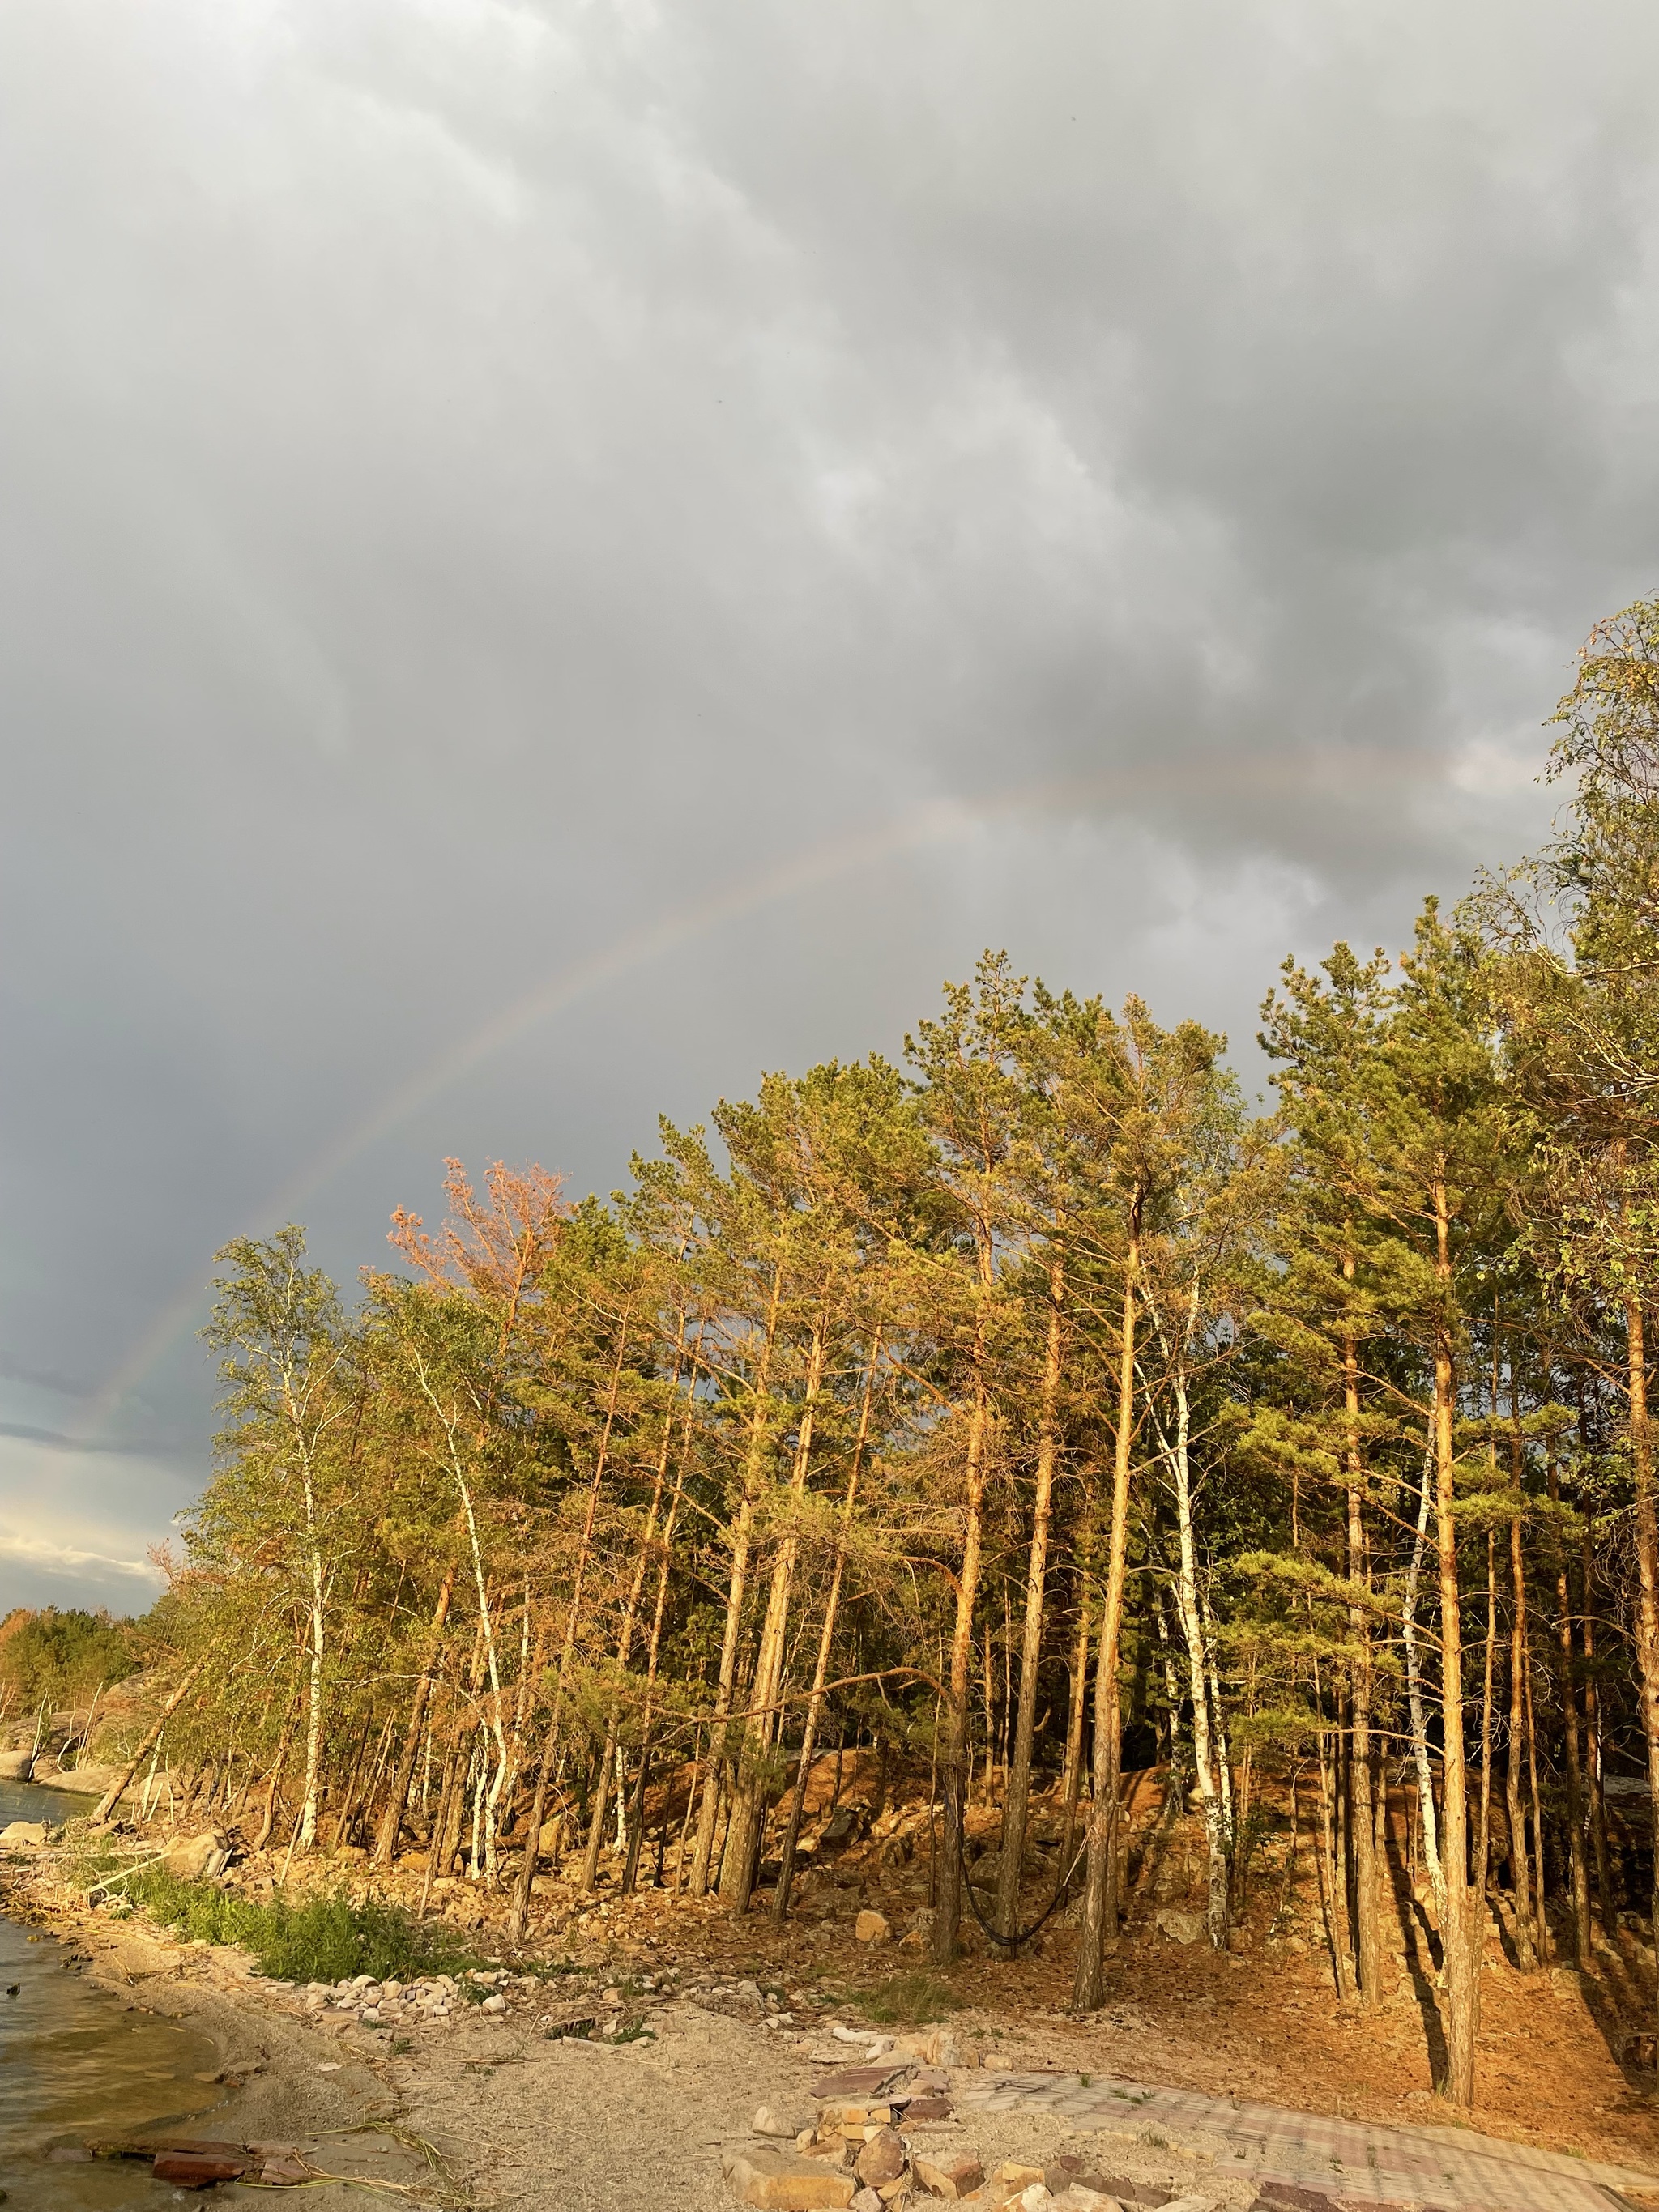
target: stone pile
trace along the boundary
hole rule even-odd
[[[1042,2166],[1006,2161],[988,2177],[978,2153],[955,2137],[949,2076],[934,2066],[890,2063],[843,2068],[813,2081],[811,2105],[785,2098],[771,2100],[754,2114],[750,2142],[728,2146],[721,2160],[724,2176],[738,2203],[771,2212],[897,2212],[913,2201],[934,2200],[982,2206],[989,2212],[1139,2212],[1139,2208],[1164,2207],[1164,2212],[1213,2212],[1208,2197],[1170,2198],[1169,2191],[1109,2176],[1076,2155],[1062,2155]]]

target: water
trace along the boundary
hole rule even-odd
[[[51,2146],[183,2124],[221,2101],[223,2093],[196,2079],[217,2064],[213,2045],[199,2030],[149,2014],[64,1967],[69,1948],[0,1917],[0,2185],[7,2193],[6,2212],[173,2212],[178,2194],[133,2161],[52,2164],[44,2155]],[[13,1819],[60,1820],[90,1809],[85,1796],[0,1782],[0,1827]],[[21,1984],[16,1999],[3,1995],[11,1984]]]

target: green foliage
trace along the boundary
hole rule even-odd
[[[15,1610],[0,1626],[0,1683],[13,1710],[46,1704],[55,1708],[84,1702],[100,1687],[125,1679],[137,1669],[131,1621],[114,1620],[106,1613],[46,1608],[35,1612]]]
[[[125,1893],[155,1923],[191,1942],[240,1946],[252,1954],[262,1972],[279,1979],[332,1984],[367,1972],[380,1979],[461,1972],[481,1962],[444,1924],[420,1923],[399,1908],[368,1899],[356,1902],[343,1892],[313,1896],[292,1905],[280,1897],[267,1905],[209,1883],[187,1882],[157,1867],[143,1869],[125,1886]]]

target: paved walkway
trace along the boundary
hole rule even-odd
[[[1659,2191],[1659,2177],[1475,2135],[1462,2129],[1395,2126],[1322,2117],[1268,2106],[1099,2076],[1036,2073],[955,2076],[955,2101],[969,2110],[1045,2112],[1079,2130],[1098,2129],[1127,2136],[1154,2128],[1173,2142],[1212,2151],[1217,2174],[1240,2176],[1254,2185],[1276,2182],[1317,2191],[1340,2204],[1414,2206],[1437,2212],[1607,2212],[1624,2204],[1620,2189]]]

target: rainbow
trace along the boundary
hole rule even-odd
[[[722,926],[905,854],[949,843],[1018,813],[1054,814],[1090,799],[1127,798],[1191,786],[1212,793],[1229,781],[1303,792],[1319,782],[1350,788],[1358,781],[1401,783],[1445,765],[1445,756],[1416,749],[1309,748],[1233,761],[1214,758],[1140,765],[1109,773],[1022,783],[975,799],[940,798],[887,823],[828,838],[751,873],[737,877],[562,967],[416,1071],[362,1116],[339,1131],[255,1211],[255,1233],[269,1233],[289,1221],[362,1153],[477,1066],[572,1006]],[[107,1423],[119,1402],[191,1328],[202,1308],[201,1279],[179,1289],[71,1426],[78,1440],[88,1441]]]

